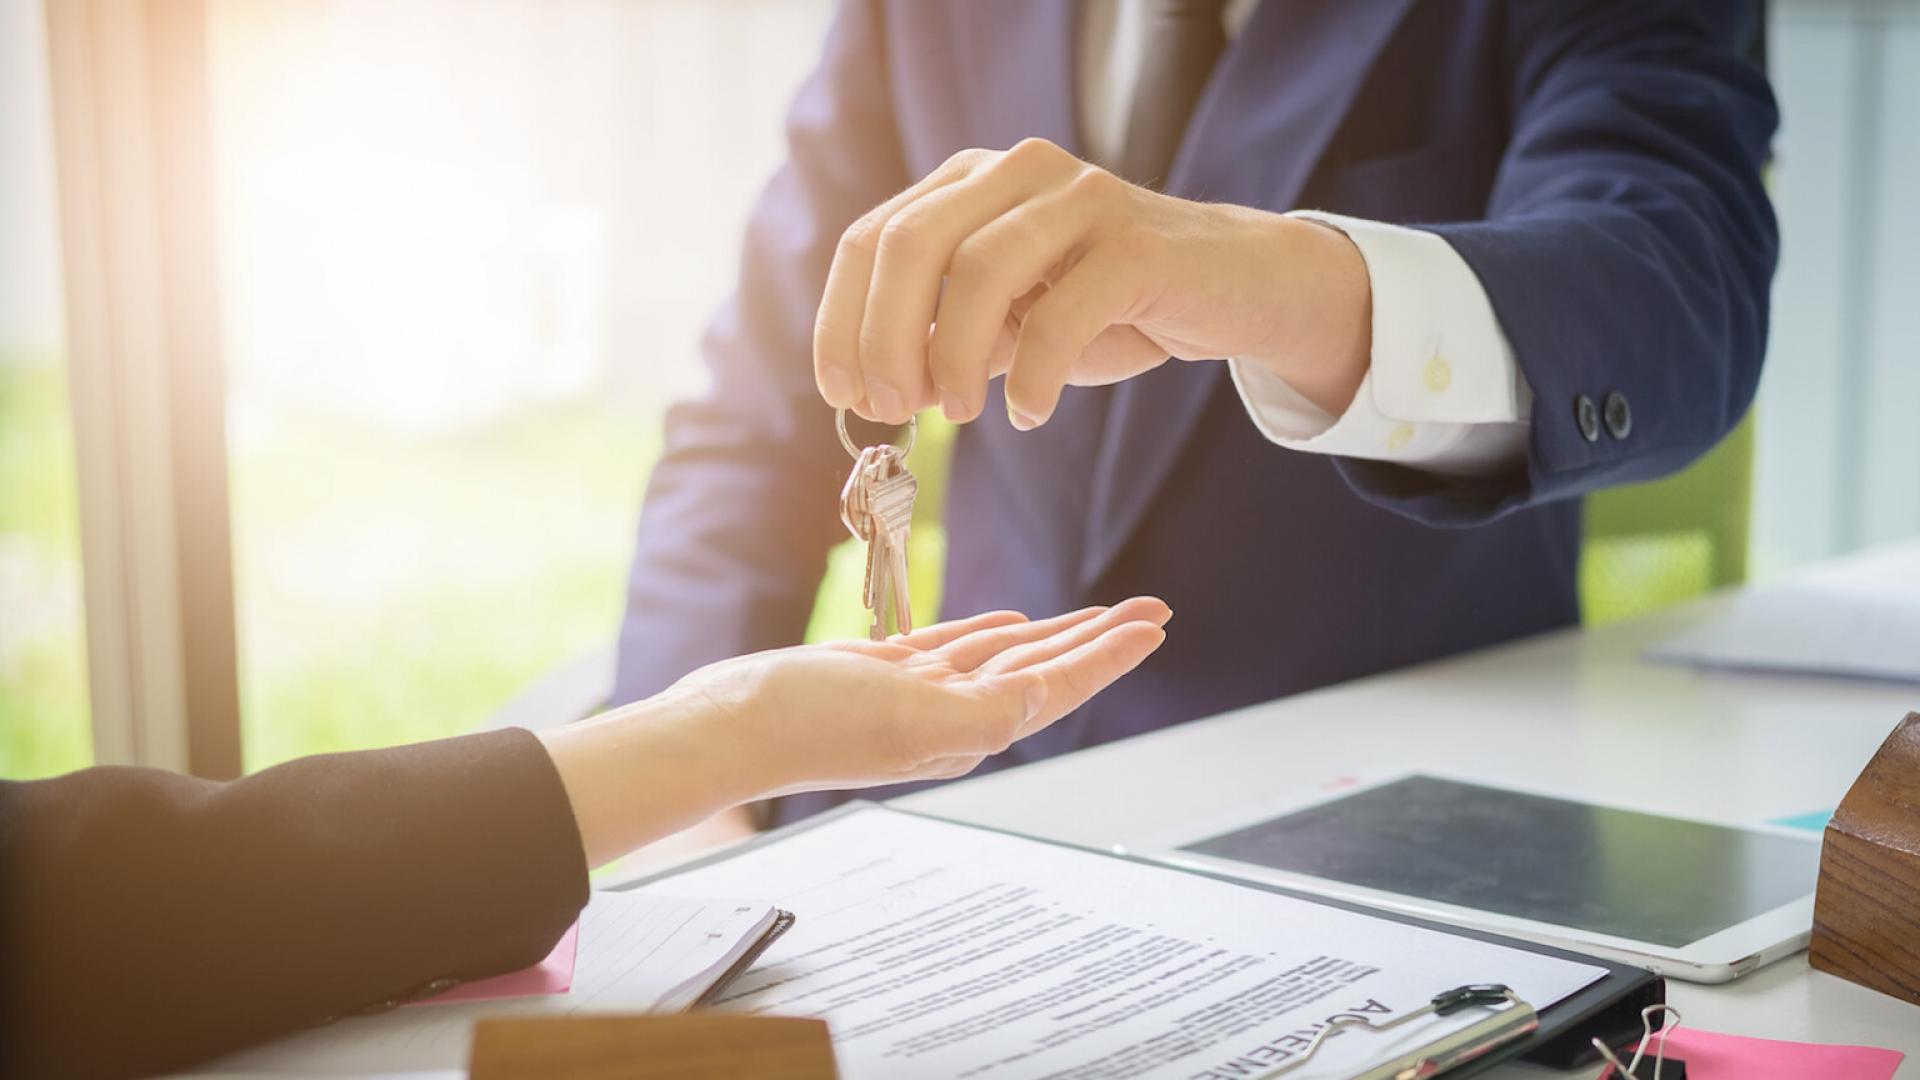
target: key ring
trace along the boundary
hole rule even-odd
[[[851,439],[846,422],[847,410],[839,408],[836,412],[836,427],[840,442],[854,460],[860,460],[861,450]],[[917,417],[910,417],[906,427],[906,440],[904,446],[900,447],[900,453],[902,458],[911,453],[917,433]]]

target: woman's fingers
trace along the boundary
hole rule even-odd
[[[971,652],[992,651],[960,693],[945,695],[943,708],[930,710],[928,733],[939,739],[941,758],[957,751],[991,755],[1054,722],[1139,664],[1165,640],[1162,624],[1172,615],[1168,606],[1156,598],[1133,598],[1109,609],[1086,609],[1049,620],[982,631],[958,640],[950,649]],[[1021,655],[1010,666],[1001,666],[995,657]],[[1024,633],[1020,643],[1007,644]]]
[[[1171,608],[1158,598],[1134,596],[1089,619],[1065,626],[1042,637],[1034,637],[1006,648],[979,665],[983,674],[1007,674],[1022,670],[1064,655],[1115,627],[1134,622],[1144,622],[1157,626],[1164,625],[1171,616]]]
[[[891,641],[918,650],[930,651],[941,648],[969,634],[998,627],[1026,624],[1028,618],[1021,612],[1006,610],[983,613],[922,628],[904,635],[896,635]]]
[[[979,754],[965,754],[939,758],[926,764],[914,779],[955,779],[971,772],[982,762],[983,756]]]
[[[1163,625],[1171,616],[1171,609],[1157,598],[1135,597],[1111,608],[1091,608],[1036,622],[990,627],[957,637],[938,655],[957,668],[956,659],[986,659],[970,678],[923,684],[923,704],[912,708],[912,732],[921,741],[922,775],[938,775],[956,759],[998,754],[1014,742],[1049,725],[1138,665],[1165,640]],[[1005,666],[996,657],[1015,657]]]
[[[1008,676],[1015,681],[1038,677],[1044,687],[1044,698],[1037,710],[1030,710],[1013,735],[1014,741],[1028,737],[1062,717],[1144,661],[1165,641],[1165,629],[1153,622],[1135,621],[1112,627],[1063,654]]]
[[[985,629],[958,637],[941,649],[942,656],[954,670],[968,672],[1009,649],[1050,636],[1094,617],[1107,610],[1104,606],[1094,606],[1040,620]]]

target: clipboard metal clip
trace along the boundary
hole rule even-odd
[[[1270,1080],[1307,1065],[1327,1039],[1352,1027],[1379,1034],[1431,1016],[1446,1016],[1475,1006],[1494,1010],[1481,1019],[1413,1051],[1355,1074],[1354,1080],[1423,1080],[1443,1073],[1535,1031],[1539,1025],[1538,1012],[1506,986],[1498,984],[1470,984],[1443,991],[1421,1007],[1381,1024],[1356,1015],[1339,1016],[1317,1032],[1296,1058],[1261,1076],[1258,1080]]]

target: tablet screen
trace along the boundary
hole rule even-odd
[[[1185,846],[1190,851],[1407,896],[1670,947],[1682,947],[1811,893],[1816,882],[1819,846],[1815,839],[1749,831],[1414,775]]]

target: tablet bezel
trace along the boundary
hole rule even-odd
[[[1675,814],[1663,809],[1567,796],[1562,793],[1426,768],[1349,779],[1311,791],[1250,804],[1140,837],[1138,842],[1120,845],[1126,851],[1168,864],[1262,882],[1448,924],[1482,930],[1634,964],[1662,974],[1697,982],[1723,983],[1807,946],[1813,917],[1813,892],[1683,946],[1678,947],[1480,910],[1182,849],[1182,845],[1195,843],[1415,776],[1419,776],[1759,834],[1772,834],[1818,845],[1806,830]]]

